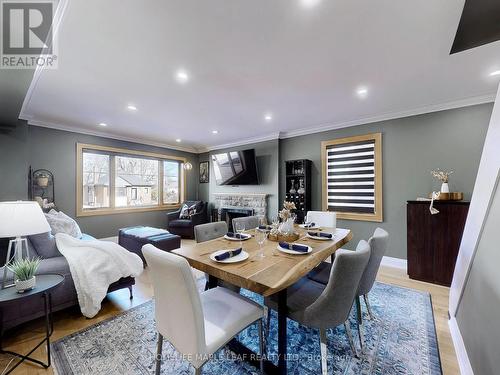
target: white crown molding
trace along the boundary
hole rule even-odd
[[[391,112],[371,117],[337,123],[327,124],[294,130],[286,132],[281,132],[280,139],[290,138],[314,133],[318,133],[331,130],[368,124],[376,122],[384,121],[418,115],[446,110],[454,109],[464,107],[493,102],[495,99],[495,94],[486,94],[444,103],[431,105],[403,111]]]
[[[467,352],[456,318],[452,317],[448,322],[452,339],[454,346],[460,370],[461,375],[474,375],[474,374]]]
[[[147,140],[140,139],[135,137],[121,136],[99,131],[59,124],[40,121],[28,118],[20,118],[27,121],[28,125],[48,128],[81,134],[105,138],[152,146],[191,153],[200,153],[199,149],[192,147],[175,145]]]
[[[218,150],[226,148],[234,147],[256,143],[279,139],[281,133],[277,132],[262,136],[250,138],[246,138],[243,140],[213,146],[209,146],[204,148],[199,148],[200,152],[205,152]]]
[[[407,271],[407,260],[403,259],[385,256],[383,256],[381,263],[382,266],[400,269]]]
[[[27,114],[27,108],[31,100],[33,93],[42,73],[46,67],[44,66],[37,65],[34,72],[32,80],[28,89],[21,108],[19,118],[22,119],[27,119],[24,117],[29,117],[29,114]],[[66,10],[70,0],[60,0],[55,13],[52,24],[52,32],[53,38],[57,41],[58,36],[58,32],[64,16]]]

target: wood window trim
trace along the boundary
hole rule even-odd
[[[186,180],[186,172],[180,167],[181,178],[180,179],[180,190],[179,203],[175,204],[164,204],[163,201],[163,168],[159,167],[158,182],[158,189],[159,201],[158,205],[133,208],[128,207],[120,208],[102,208],[87,210],[83,209],[83,151],[88,150],[106,152],[125,155],[151,158],[163,160],[178,161],[183,164],[188,160],[184,157],[174,156],[165,154],[135,150],[105,146],[81,143],[76,143],[76,216],[80,217],[109,215],[127,213],[134,213],[171,210],[180,208],[187,195]],[[111,187],[114,186],[114,182],[110,175],[110,205],[114,198],[114,194],[111,194]],[[114,165],[110,165],[110,170],[114,169]]]
[[[382,183],[383,179],[382,164],[382,133],[372,133],[359,136],[354,136],[325,141],[321,142],[322,176],[322,211],[328,211],[328,199],[327,176],[326,170],[327,164],[327,146],[356,142],[374,140],[375,144],[374,148],[375,152],[375,214],[337,212],[336,214],[338,219],[365,221],[378,222],[383,222],[383,187]]]

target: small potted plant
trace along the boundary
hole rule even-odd
[[[34,288],[36,284],[36,279],[35,274],[39,266],[41,259],[37,258],[31,259],[28,258],[24,259],[19,259],[12,262],[8,267],[14,274],[15,282],[15,286],[19,294],[26,291],[30,290]]]

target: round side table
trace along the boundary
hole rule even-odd
[[[34,289],[22,293],[18,293],[14,286],[0,290],[0,353],[12,355],[21,359],[15,365],[8,370],[5,374],[9,374],[24,361],[27,360],[40,365],[44,368],[48,368],[51,364],[50,353],[50,337],[53,332],[52,310],[51,293],[54,289],[61,285],[64,281],[64,276],[57,274],[36,275],[36,285]],[[2,349],[3,327],[3,308],[8,305],[15,304],[22,304],[26,302],[25,298],[38,298],[44,299],[44,306],[46,333],[45,338],[33,348],[30,352],[25,355]],[[28,357],[45,342],[47,346],[47,363]]]

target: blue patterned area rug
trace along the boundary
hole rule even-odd
[[[430,294],[380,283],[376,283],[370,295],[371,306],[378,320],[372,321],[364,313],[365,323],[364,329],[366,345],[364,353],[359,360],[351,355],[343,326],[328,331],[328,374],[375,374],[379,375],[400,374],[441,375],[441,368]],[[157,339],[154,321],[154,302],[150,301],[117,316],[52,343],[52,353],[55,372],[60,375],[93,375],[97,374],[116,375],[141,375],[154,373],[154,359]],[[300,325],[288,319],[288,373],[300,375],[320,374],[319,332]],[[203,368],[203,374],[257,374],[258,370],[227,349],[221,349]],[[169,343],[164,342],[162,374],[193,374],[194,370]],[[268,345],[268,357],[276,363],[277,333],[276,314],[272,311]],[[257,353],[258,346],[258,331],[255,324],[239,335],[239,340]],[[262,297],[243,290],[243,294],[261,303]],[[357,336],[354,309],[351,318],[353,335]]]

